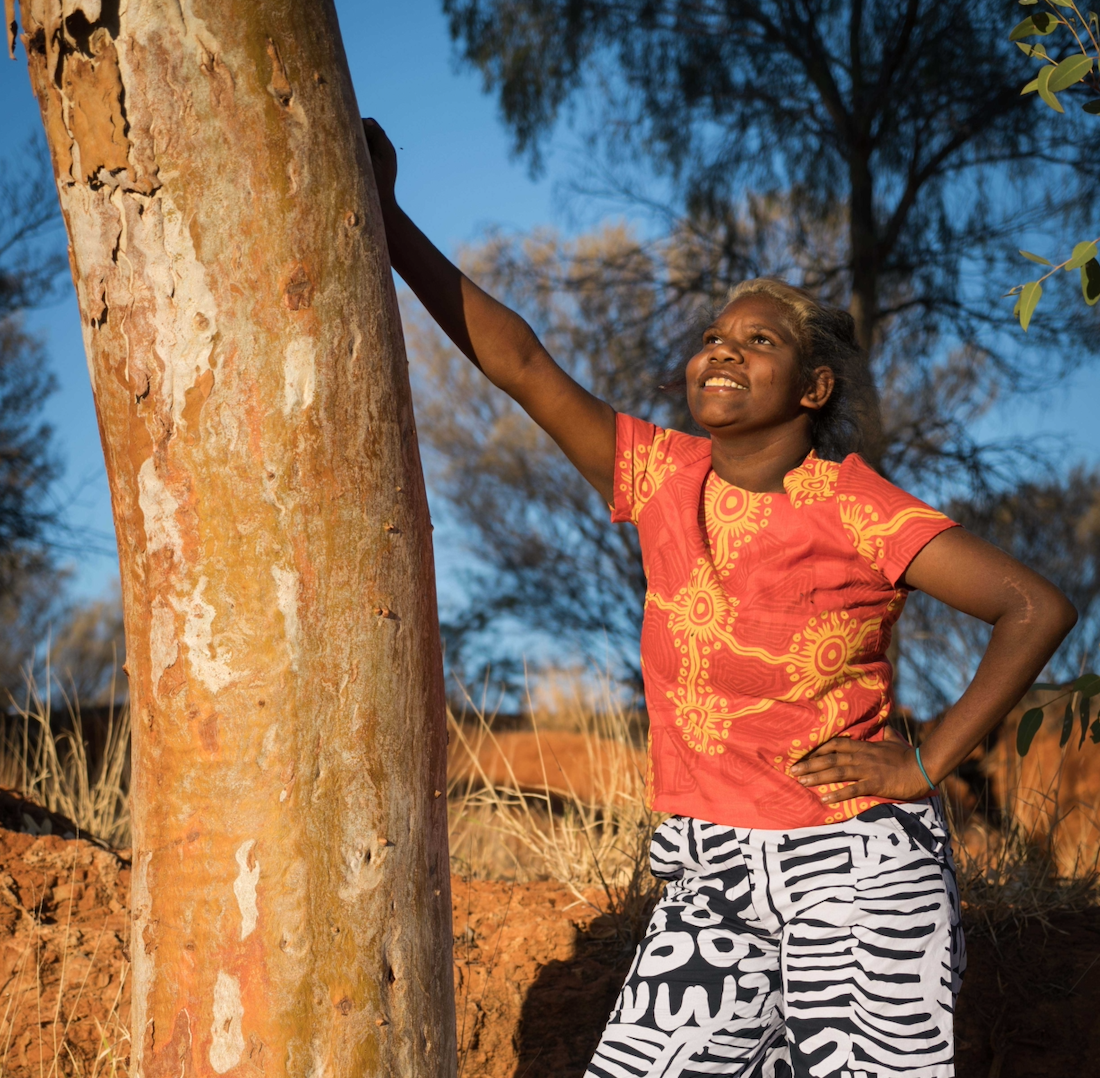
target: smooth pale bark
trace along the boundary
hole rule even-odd
[[[401,331],[373,182],[332,0],[20,0],[23,39],[55,166],[105,455],[120,553],[134,733],[133,1074],[147,1078],[234,1074],[444,1076],[455,1073],[455,1058],[445,797],[445,728],[430,536]]]

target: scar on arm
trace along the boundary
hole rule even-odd
[[[1006,574],[1002,581],[1003,585],[1020,597],[1023,610],[1016,620],[1026,625],[1033,621],[1037,610],[1035,599],[1031,592],[1014,576],[1010,574]]]

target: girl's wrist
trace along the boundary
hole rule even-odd
[[[937,782],[933,779],[929,773],[926,762],[922,759],[921,746],[914,747],[914,761],[920,777],[920,781],[927,787],[929,793],[934,792],[937,787]]]

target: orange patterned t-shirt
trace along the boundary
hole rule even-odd
[[[860,739],[879,739],[891,706],[892,668],[886,657],[891,629],[904,605],[908,589],[898,584],[912,559],[931,539],[955,523],[881,477],[855,454],[838,463],[811,456],[784,477],[785,493],[752,493],[726,483],[712,471],[710,439],[688,436],[619,414],[613,520],[637,525],[648,584],[640,648],[650,729],[647,793],[651,808],[728,825],[774,829],[820,825],[850,818],[881,800],[859,797],[828,808],[789,774],[790,767],[819,744],[841,733]]]

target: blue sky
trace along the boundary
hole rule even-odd
[[[493,99],[482,94],[478,75],[456,69],[439,0],[336,0],[347,53],[362,113],[378,117],[400,149],[399,195],[405,208],[445,251],[476,238],[489,224],[522,231],[543,223],[569,226],[554,192],[571,173],[567,134],[549,152],[545,177],[533,182],[523,163],[511,160]],[[60,389],[46,404],[45,415],[57,431],[57,446],[67,467],[60,489],[70,525],[88,537],[87,549],[75,567],[74,591],[84,596],[106,592],[118,571],[112,555],[93,552],[114,547],[107,489],[72,288],[61,303],[30,315],[30,325],[45,335]],[[1069,432],[1070,457],[1100,463],[1100,433],[1094,418],[1100,375],[1095,369],[1042,397],[999,411],[995,433]],[[40,123],[22,55],[18,64],[0,59],[0,99],[3,103],[2,153],[10,155]],[[437,547],[454,549],[437,531]],[[448,577],[448,566],[440,562],[441,576]],[[445,596],[449,583],[443,578],[440,587]]]

